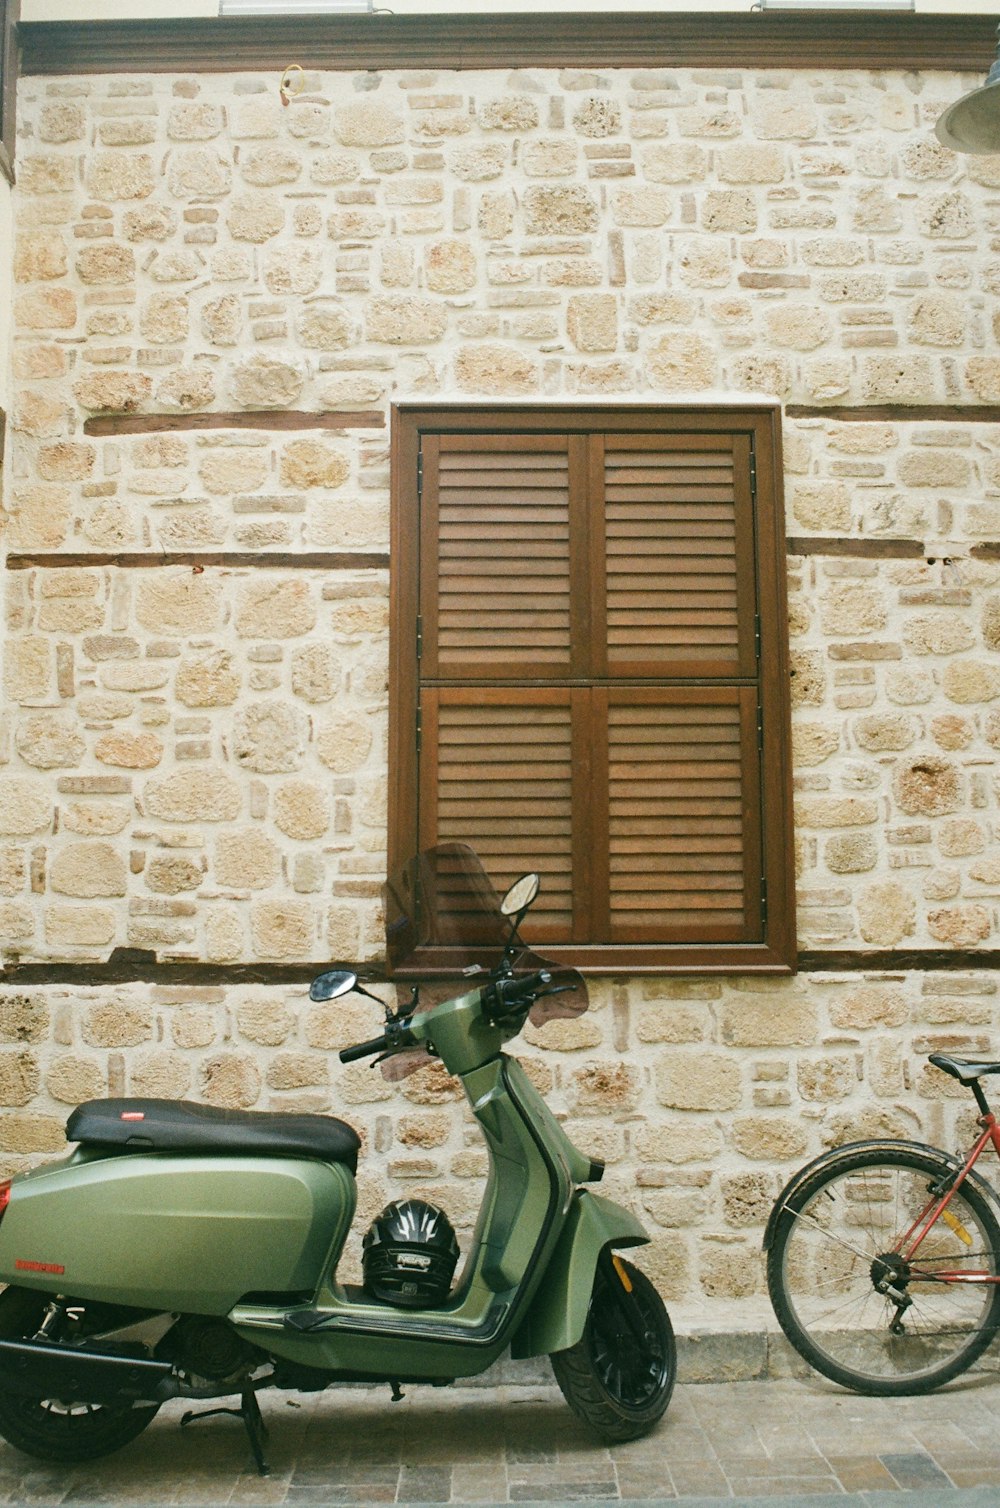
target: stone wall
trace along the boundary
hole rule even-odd
[[[371,1006],[309,1007],[302,985],[87,984],[85,969],[120,947],[220,965],[378,958],[385,841],[389,404],[406,398],[716,401],[766,396],[784,405],[801,948],[838,958],[791,980],[595,980],[591,1014],[524,1035],[524,1057],[579,1141],[609,1161],[609,1189],[644,1212],[656,1239],[645,1260],[684,1319],[760,1303],[760,1226],[781,1178],[812,1152],[870,1127],[952,1142],[968,1127],[967,1103],[921,1061],[934,1047],[996,1051],[996,976],[985,968],[889,970],[885,949],[995,950],[1000,896],[996,765],[1000,739],[1000,451],[987,407],[1000,399],[998,162],[958,158],[935,144],[933,118],[962,88],[955,75],[651,72],[307,75],[305,93],[283,108],[273,76],[23,79],[16,212],[12,442],[6,475],[7,627],[0,760],[0,939],[6,961],[80,965],[82,982],[0,986],[0,1162],[8,1171],[59,1152],[65,1107],[96,1093],[190,1094],[221,1105],[343,1109],[367,1140],[359,1227],[391,1192],[431,1189],[469,1231],[484,1168],[472,1128],[437,1069],[393,1087],[363,1065],[340,1069],[332,1050],[375,1029]],[[842,953],[880,949],[880,973],[849,969]]]

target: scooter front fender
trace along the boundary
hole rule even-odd
[[[511,1341],[511,1356],[518,1359],[555,1352],[575,1344],[583,1334],[593,1288],[598,1257],[605,1246],[626,1247],[646,1244],[650,1239],[639,1220],[618,1205],[587,1190],[578,1190],[563,1230],[530,1307]]]

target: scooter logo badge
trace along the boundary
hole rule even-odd
[[[21,1259],[15,1259],[15,1268],[18,1270],[50,1274],[61,1275],[65,1273],[65,1266],[58,1264],[46,1263]]]

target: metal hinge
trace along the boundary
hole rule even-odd
[[[760,878],[760,914],[762,924],[766,922],[767,916],[767,879],[763,874]]]
[[[759,661],[761,656],[762,636],[761,618],[759,613],[756,613],[754,621],[754,634],[755,658]]]
[[[422,498],[423,482],[423,457],[422,452],[418,452],[417,463],[417,492],[418,500]]]
[[[415,729],[416,749],[418,754],[422,751],[422,710],[418,707],[416,714],[416,725]]]
[[[755,450],[751,448],[749,465],[750,473],[750,486],[753,499],[756,500],[757,482],[757,464]]]
[[[761,753],[764,747],[763,714],[762,708],[758,708],[757,713],[757,743],[758,749]]]
[[[423,648],[423,629],[422,616],[418,615],[416,621],[416,657],[418,661],[422,658]]]

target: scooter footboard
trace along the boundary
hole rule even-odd
[[[605,1246],[626,1247],[649,1243],[649,1238],[640,1221],[618,1205],[587,1190],[578,1190],[562,1233],[538,1291],[511,1341],[511,1356],[518,1359],[555,1352],[575,1344],[582,1335],[590,1303],[598,1257]]]

